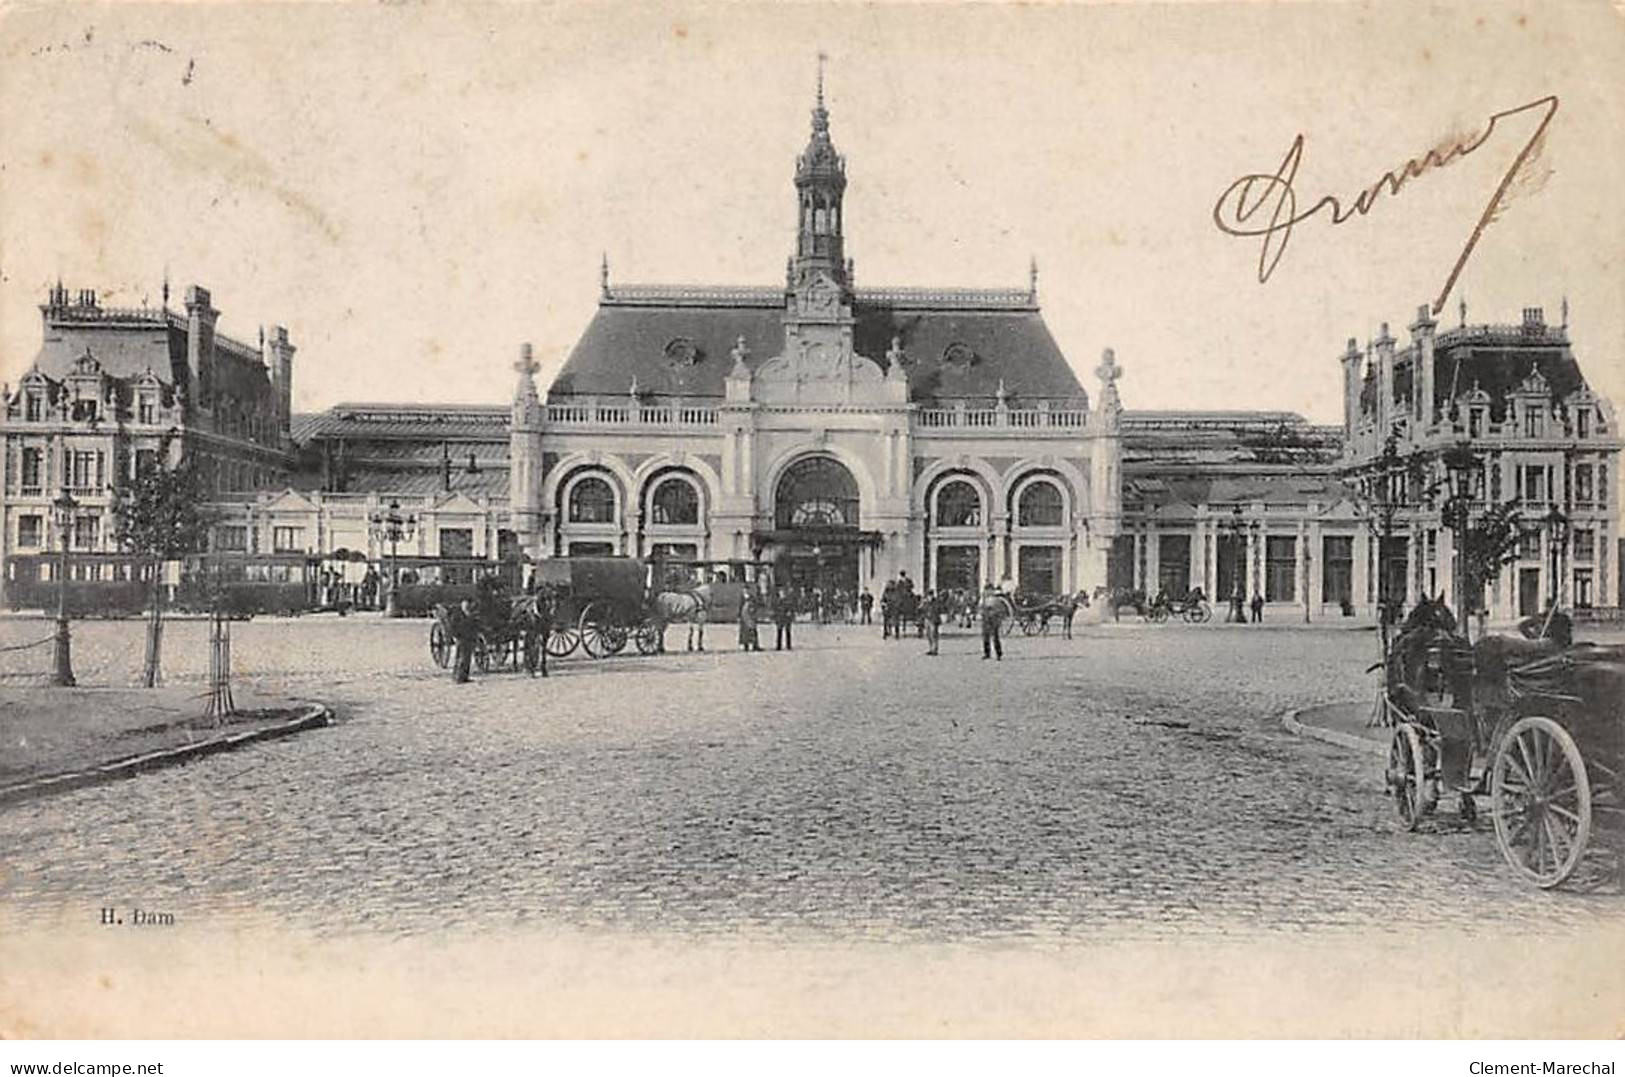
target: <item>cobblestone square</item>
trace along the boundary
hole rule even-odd
[[[1283,709],[1366,695],[1371,632],[1321,628],[1118,624],[1081,627],[1074,638],[1013,638],[1002,662],[982,662],[974,635],[950,632],[936,658],[917,640],[882,642],[878,627],[798,625],[795,652],[737,652],[730,626],[712,626],[707,653],[557,662],[547,680],[497,673],[460,687],[428,663],[425,621],[309,619],[236,625],[236,669],[258,690],[331,703],[337,726],[127,781],[11,807],[0,813],[0,904],[69,919],[105,905],[163,908],[190,924],[289,922],[320,932],[413,936],[460,928],[487,933],[540,925],[687,936],[943,941],[1210,937],[1371,929],[1389,923],[1572,932],[1619,919],[1619,896],[1606,886],[1540,894],[1511,879],[1486,824],[1467,830],[1446,814],[1418,835],[1399,828],[1372,760],[1283,731]],[[87,622],[76,627],[80,668],[113,680],[139,663],[139,624]],[[204,624],[178,621],[166,639],[172,681],[204,669]]]

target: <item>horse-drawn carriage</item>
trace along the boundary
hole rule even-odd
[[[1169,598],[1165,592],[1158,595],[1143,612],[1146,619],[1159,624],[1167,622],[1171,617],[1178,617],[1191,624],[1205,623],[1211,619],[1212,613],[1211,608],[1200,588],[1194,588],[1181,598],[1175,599]]]
[[[1019,592],[1013,596],[1000,595],[1008,611],[1000,626],[1001,632],[1007,636],[1019,630],[1025,636],[1048,635],[1051,620],[1059,620],[1063,627],[1066,638],[1071,638],[1071,627],[1078,608],[1089,604],[1088,596],[1082,592],[1065,595],[1033,594]]]
[[[691,648],[696,630],[703,650],[703,628],[715,599],[712,580],[684,585],[673,582],[664,562],[618,557],[570,557],[537,561],[525,592],[514,595],[498,577],[488,577],[477,582],[473,614],[464,614],[458,604],[437,603],[429,637],[430,655],[442,669],[450,666],[459,630],[473,634],[475,664],[481,671],[508,667],[546,670],[544,655],[560,659],[579,649],[594,659],[619,654],[631,643],[641,655],[663,651],[665,626],[678,621],[689,624]]]
[[[1385,780],[1404,825],[1414,830],[1448,792],[1458,795],[1460,815],[1470,823],[1477,815],[1476,797],[1488,796],[1498,845],[1509,865],[1521,877],[1543,888],[1555,887],[1574,875],[1598,833],[1607,833],[1617,859],[1625,832],[1625,648],[1569,643],[1556,639],[1489,636],[1473,644],[1457,633],[1454,618],[1442,603],[1430,602],[1414,610],[1389,648],[1385,661],[1384,712],[1393,729]]]
[[[565,657],[579,648],[593,658],[620,654],[631,641],[640,654],[652,654],[662,649],[664,622],[655,607],[649,564],[637,558],[597,557],[573,557],[542,560],[535,565],[530,587],[550,602],[553,623],[545,647],[551,657]]]

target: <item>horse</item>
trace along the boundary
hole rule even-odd
[[[674,622],[686,622],[688,627],[686,650],[704,652],[704,631],[712,601],[712,589],[708,582],[683,591],[666,590],[656,593],[653,603],[654,616],[660,632],[660,651],[664,652],[664,636],[667,625]]]
[[[547,643],[555,622],[558,588],[544,584],[531,593],[517,595],[511,600],[510,621],[518,628],[522,645],[522,659],[528,672],[532,675],[548,676],[547,663]]]
[[[1091,603],[1089,594],[1081,589],[1075,592],[1060,596],[1044,614],[1044,627],[1047,632],[1049,615],[1053,613],[1061,617],[1064,639],[1072,639],[1072,629],[1075,616],[1080,607],[1087,608]]]
[[[1129,606],[1142,616],[1147,612],[1146,593],[1142,590],[1123,588],[1110,588],[1102,586],[1095,588],[1094,598],[1104,598],[1112,614],[1114,622],[1120,621],[1120,607]]]

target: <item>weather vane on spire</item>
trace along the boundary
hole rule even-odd
[[[825,65],[828,58],[826,53],[821,50],[817,54],[817,77],[816,104],[819,109],[824,108],[824,75]]]

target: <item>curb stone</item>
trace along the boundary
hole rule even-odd
[[[205,756],[238,748],[248,744],[285,737],[305,730],[333,725],[333,716],[328,707],[320,703],[305,706],[294,718],[264,728],[220,735],[195,743],[168,749],[163,749],[55,775],[50,775],[7,786],[0,786],[0,806],[25,801],[33,798],[133,776],[148,771],[181,764]]]
[[[1318,740],[1357,752],[1364,752],[1385,760],[1389,750],[1388,745],[1362,737],[1303,723],[1298,716],[1324,704],[1305,707],[1290,708],[1281,714],[1281,723],[1286,730],[1295,735]]]

